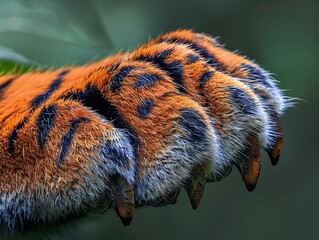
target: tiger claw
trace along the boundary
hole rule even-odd
[[[119,216],[124,226],[128,226],[131,222],[133,218],[133,214],[135,206],[134,201],[134,193],[133,186],[127,182],[124,178],[118,175],[110,177],[110,188],[112,203],[118,216]]]
[[[232,166],[226,166],[223,170],[223,171],[216,174],[211,174],[207,180],[205,181],[210,182],[218,182],[220,181],[229,175],[232,171]]]
[[[276,139],[275,144],[270,148],[266,149],[266,151],[268,154],[271,160],[272,165],[276,165],[278,162],[281,152],[283,143],[282,130],[281,124],[280,122],[277,114],[274,114],[273,117],[275,124],[276,122],[276,128],[277,126],[276,132],[278,135]]]
[[[173,192],[172,192],[167,196],[164,198],[163,198],[157,202],[152,205],[154,207],[164,207],[168,205],[175,205],[177,201],[178,195],[179,197],[180,190],[178,190]]]
[[[101,198],[96,202],[94,206],[92,206],[92,210],[90,210],[94,213],[99,214],[97,213],[101,214],[105,213],[107,209],[109,209],[111,206],[111,201],[108,197],[106,193],[105,195],[101,196]]]
[[[197,209],[197,207],[198,207],[204,192],[205,185],[206,181],[205,170],[203,166],[202,165],[198,165],[196,166],[195,166],[192,172],[191,177],[187,183],[185,187],[191,204],[193,209]]]
[[[246,150],[245,153],[245,157],[246,159],[241,163],[243,164],[237,165],[237,166],[242,176],[244,182],[248,191],[252,191],[255,189],[258,179],[260,171],[260,146],[257,135],[251,135],[249,139],[249,145]]]

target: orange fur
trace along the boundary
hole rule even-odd
[[[125,225],[131,222],[134,206],[170,204],[169,196],[173,196],[171,202],[175,201],[181,186],[186,188],[194,208],[198,206],[206,181],[223,177],[234,163],[239,169],[247,186],[250,190],[256,185],[259,174],[259,146],[269,150],[273,163],[277,162],[282,144],[281,129],[277,117],[287,105],[281,93],[265,72],[256,64],[243,57],[225,49],[213,38],[187,30],[179,30],[159,37],[140,47],[131,53],[121,53],[91,64],[77,67],[71,66],[49,71],[37,71],[19,75],[0,76],[0,173],[1,179],[0,196],[22,196],[24,207],[35,207],[36,203],[25,200],[36,196],[44,199],[47,194],[61,198],[56,215],[47,210],[46,215],[35,213],[36,219],[26,216],[20,216],[18,212],[11,215],[12,207],[16,208],[15,201],[6,203],[6,212],[0,218],[11,228],[24,228],[24,221],[38,222],[56,219],[68,214],[86,211],[106,198],[111,202]],[[74,198],[78,203],[76,207],[68,205]],[[24,220],[20,223],[15,223],[18,217]]]

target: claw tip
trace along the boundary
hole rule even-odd
[[[246,187],[249,192],[252,192],[256,187],[257,183],[253,184],[246,184]]]
[[[191,205],[194,210],[196,210],[198,208],[200,201],[200,199],[190,199]]]
[[[192,207],[195,211],[197,209],[200,203],[201,199],[203,195],[203,190],[204,190],[203,188],[205,187],[201,186],[200,188],[195,190],[194,188],[193,191],[189,191],[188,189],[187,193]]]
[[[273,166],[277,165],[278,162],[280,157],[280,152],[279,150],[277,154],[276,155],[272,149],[268,149],[267,152],[271,161],[271,162]]]
[[[120,217],[121,220],[123,225],[126,226],[130,225],[131,221],[132,221],[133,217]]]

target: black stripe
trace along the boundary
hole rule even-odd
[[[9,79],[0,85],[0,100],[1,98],[3,93],[6,88],[11,85],[14,79],[15,78],[11,78]]]
[[[158,75],[149,73],[145,73],[136,76],[135,87],[136,89],[141,88],[147,87],[149,85],[154,85],[155,83],[156,82],[162,79],[162,77]]]
[[[151,56],[149,55],[142,55],[135,57],[135,60],[140,61],[145,61],[153,63],[155,65],[161,69],[165,71],[167,71],[168,75],[173,79],[175,84],[180,92],[185,93],[185,86],[183,80],[183,64],[179,61],[175,61],[168,63],[166,61],[167,57],[173,52],[173,49],[166,49],[165,51],[156,53],[156,54]]]
[[[135,132],[132,128],[122,117],[115,106],[113,105],[106,99],[103,96],[96,86],[92,85],[88,85],[84,92],[71,93],[64,97],[67,99],[72,99],[76,100],[81,101],[84,106],[92,108],[95,111],[102,116],[107,120],[111,121],[116,128],[123,129],[127,132],[131,144],[134,150],[135,158],[137,153],[138,147],[138,138]]]
[[[214,72],[212,71],[205,71],[202,75],[199,80],[200,82],[200,86],[202,86],[213,76]]]
[[[111,85],[110,85],[112,92],[119,92],[121,88],[122,82],[125,77],[127,77],[134,68],[133,66],[125,66],[124,68],[123,66],[111,80]],[[117,67],[114,68],[117,69]]]
[[[68,70],[64,70],[64,71],[60,73],[56,79],[52,82],[47,90],[33,99],[31,105],[33,109],[35,109],[37,108],[49,98],[52,94],[52,93],[58,89],[63,81],[63,77],[70,71]]]
[[[89,121],[89,118],[79,118],[71,121],[71,125],[69,131],[62,137],[61,144],[61,148],[59,156],[57,160],[56,161],[57,164],[61,164],[64,160],[67,155],[75,133],[80,123],[85,121]]]
[[[32,102],[31,106],[33,110],[37,108],[51,96],[54,91],[58,89],[63,80],[63,76],[64,76],[70,71],[68,70],[64,70],[66,71],[62,71],[58,76],[57,79],[52,82],[48,89],[48,90],[34,98]],[[23,128],[25,124],[29,121],[29,117],[25,117],[15,128],[11,133],[9,136],[9,149],[8,147],[9,152],[13,155],[15,150],[14,149],[14,143],[16,140],[18,136],[18,131]]]
[[[119,65],[120,67],[121,62],[116,62],[118,63],[112,64],[109,66],[109,70],[108,70],[110,74],[113,70],[114,72],[117,68],[118,70]]]
[[[260,83],[264,85],[264,86],[268,88],[272,88],[274,87],[270,84],[265,75],[261,70],[256,67],[246,64],[242,64],[241,67],[242,68],[246,71],[248,72],[248,77],[251,79],[256,80]]]
[[[230,95],[231,99],[240,111],[242,113],[246,115],[253,115],[257,114],[257,107],[254,101],[241,89],[237,87],[227,87],[227,88],[230,93]]]
[[[184,109],[182,110],[181,111],[181,118],[180,123],[182,127],[188,134],[187,138],[194,144],[203,144],[203,141],[207,139],[206,133],[208,128],[207,125],[199,115],[197,112],[191,109]]]
[[[188,62],[186,63],[190,64],[195,62],[199,60],[199,57],[196,55],[192,54],[188,54],[187,56]]]
[[[219,62],[217,60],[214,55],[210,54],[208,50],[205,47],[201,46],[194,42],[189,40],[177,38],[178,37],[173,37],[171,38],[162,38],[158,40],[158,43],[162,42],[171,43],[175,43],[184,44],[188,45],[188,47],[200,54],[207,62],[210,65],[219,69],[222,68],[222,64]]]
[[[202,75],[199,80],[199,91],[200,95],[204,97],[205,101],[205,104],[203,106],[208,108],[209,107],[209,103],[210,101],[205,91],[204,86],[207,81],[213,76],[214,73],[215,72],[207,70],[209,71],[205,71]]]
[[[42,109],[39,115],[36,120],[36,122],[38,129],[38,143],[41,149],[43,149],[48,135],[50,130],[54,125],[56,117],[56,107],[55,105],[51,105],[47,107]]]
[[[14,143],[16,140],[18,135],[18,131],[23,128],[25,124],[29,121],[29,118],[27,117],[25,117],[15,128],[11,133],[9,137],[9,147],[8,149],[11,155],[13,155],[15,150],[14,147]]]
[[[147,117],[151,112],[152,106],[153,108],[153,101],[150,99],[144,99],[146,100],[142,100],[142,102],[140,106],[139,106],[137,110],[140,118],[144,118],[143,119]]]

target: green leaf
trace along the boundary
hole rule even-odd
[[[37,69],[41,69],[40,68],[37,64],[33,63],[29,60],[23,56],[10,49],[0,46],[0,75],[9,74],[18,74]]]
[[[109,48],[112,44],[105,27],[100,18],[98,7],[92,2],[85,0],[69,1],[59,0],[53,1],[45,0],[41,1],[31,0],[26,1],[12,0],[4,0],[1,2],[0,15],[0,32],[1,34],[16,32],[20,33],[22,36],[30,34],[43,38],[55,39],[61,41],[67,42],[89,48]]]
[[[36,67],[31,65],[28,66],[13,62],[7,61],[8,62],[2,61],[0,61],[0,75],[13,74],[19,74],[36,69]]]

